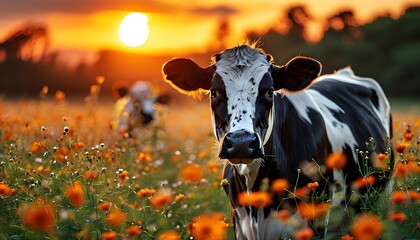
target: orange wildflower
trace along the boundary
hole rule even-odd
[[[55,159],[60,162],[64,162],[70,159],[71,157],[70,151],[65,147],[59,147],[55,152]]]
[[[127,232],[128,237],[132,238],[136,237],[142,233],[142,231],[140,227],[136,225],[129,227],[126,229],[126,234]]]
[[[387,160],[388,158],[388,156],[387,155],[383,153],[379,153],[377,156],[377,159],[381,161]]]
[[[13,191],[14,190],[5,184],[1,183],[0,184],[0,196],[2,196],[3,197],[12,195]]]
[[[405,142],[410,142],[412,140],[413,136],[413,134],[411,130],[411,126],[407,126],[407,128],[405,132],[404,133],[403,138]]]
[[[395,177],[399,178],[403,178],[409,176],[410,174],[417,173],[420,171],[420,166],[413,161],[411,160],[405,163],[399,162],[398,162],[395,168],[394,175]]]
[[[137,193],[138,196],[141,197],[148,197],[153,195],[155,191],[154,189],[144,188],[145,189],[140,189]]]
[[[185,195],[183,194],[179,194],[175,197],[175,201],[179,202],[180,201],[184,199],[185,197]]]
[[[309,183],[308,182],[307,187],[313,190],[317,188],[318,186],[319,188],[319,183],[317,182],[311,182],[313,183]]]
[[[352,185],[353,189],[361,189],[366,188],[366,187],[371,185],[376,181],[376,177],[374,175],[370,175],[366,177],[360,177],[354,181],[353,180]]]
[[[393,203],[402,204],[406,204],[408,199],[407,195],[405,191],[394,191],[391,196],[391,202]]]
[[[126,219],[126,216],[124,212],[115,207],[113,207],[105,218],[106,224],[112,227],[118,227],[125,223]]]
[[[65,98],[65,93],[62,91],[59,90],[55,92],[54,100],[57,102],[62,102]]]
[[[406,215],[402,212],[390,212],[389,214],[389,218],[391,221],[401,223],[407,221],[407,219]]]
[[[257,191],[249,194],[245,192],[240,193],[238,197],[239,204],[243,206],[252,206],[256,207],[261,208],[265,207],[271,204],[272,202],[271,196],[268,193],[264,191]]]
[[[113,231],[108,231],[103,233],[102,234],[102,240],[113,240],[117,239],[117,233]]]
[[[327,156],[326,163],[326,167],[329,169],[340,169],[346,166],[347,160],[347,158],[345,154],[341,152],[332,152]]]
[[[40,230],[44,231],[49,232],[53,231],[55,220],[55,212],[52,206],[47,202],[44,199],[38,198],[33,203],[26,207],[21,218],[22,219],[22,223],[31,228],[36,230]]]
[[[227,224],[224,221],[224,214],[209,214],[207,215],[202,215],[194,218],[190,226],[191,234],[194,238],[198,240],[217,239],[225,239],[226,235]]]
[[[402,143],[399,144],[395,146],[395,150],[399,153],[403,153],[406,148],[406,145],[404,144],[400,144]]]
[[[125,169],[124,171],[119,174],[118,177],[123,181],[127,179],[128,179],[129,174],[128,173]]]
[[[65,193],[68,198],[69,198],[71,203],[76,207],[79,207],[85,203],[85,194],[83,185],[79,182],[76,182],[74,183],[68,187]]]
[[[199,183],[203,177],[204,173],[203,168],[200,166],[196,164],[188,164],[188,165],[184,167],[181,171],[180,176],[181,180],[187,183]]]
[[[274,180],[271,185],[271,191],[272,191],[278,194],[283,194],[290,186],[290,185],[287,179],[281,178]]]
[[[210,173],[216,173],[220,165],[215,161],[211,160],[207,163],[207,166],[209,170]]]
[[[302,186],[304,187],[297,188],[292,195],[292,197],[300,198],[304,198],[306,196],[311,192],[309,187],[306,186]]]
[[[283,209],[284,210],[280,210],[278,213],[278,216],[281,222],[286,222],[290,219],[291,215],[289,210]]]
[[[408,195],[411,200],[412,201],[416,201],[420,200],[420,193],[416,191],[412,190],[409,190],[408,193]]]
[[[312,202],[308,203],[302,202],[297,205],[297,210],[302,217],[303,218],[307,219],[312,220],[321,216],[325,214],[330,209],[331,205],[331,203],[314,203]]]
[[[137,159],[138,161],[147,163],[152,162],[153,159],[152,158],[151,154],[148,152],[140,152],[137,157]]]
[[[342,236],[341,239],[342,240],[353,240],[353,237],[349,235],[344,235],[346,236]]]
[[[162,209],[171,203],[172,203],[173,199],[173,195],[171,191],[168,189],[159,189],[150,200],[153,207],[157,209]]]
[[[75,151],[83,150],[86,146],[86,144],[85,143],[81,141],[76,141],[78,142],[74,142],[72,145],[72,150]]]
[[[171,231],[166,231],[161,233],[157,236],[157,240],[179,240],[181,239],[179,234],[177,232],[173,231],[169,230]]]
[[[378,239],[381,234],[382,234],[383,230],[383,226],[381,220],[377,216],[370,214],[360,214],[355,220],[353,224],[352,231],[353,236],[357,239],[371,240]]]
[[[93,181],[96,180],[98,175],[92,171],[90,170],[86,170],[83,175],[83,178],[87,180]]]
[[[111,203],[107,201],[105,201],[100,204],[98,206],[99,209],[105,212],[106,211],[108,211],[110,209]]]
[[[307,228],[300,230],[296,232],[295,237],[296,240],[310,240],[312,237],[314,233],[312,229],[308,228]]]
[[[46,145],[45,141],[37,142],[39,141],[33,141],[29,147],[29,151],[34,154],[41,154],[43,152]]]

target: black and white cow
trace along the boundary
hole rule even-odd
[[[314,175],[302,170],[305,165],[323,166],[328,153],[341,151],[347,155],[347,165],[341,170],[328,170],[323,173],[323,177],[328,179],[327,187],[330,201],[337,205],[349,198],[351,192],[349,184],[362,175],[359,171],[356,149],[363,151],[367,150],[366,142],[373,138],[376,145],[375,152],[385,152],[389,147],[389,139],[391,135],[391,117],[389,104],[381,88],[374,80],[355,76],[349,67],[330,75],[319,76],[322,64],[312,58],[304,57],[295,57],[283,66],[273,65],[271,56],[255,46],[245,44],[225,51],[214,56],[211,66],[202,68],[190,59],[176,58],[163,65],[163,73],[166,80],[180,92],[190,94],[201,91],[209,91],[214,134],[219,144],[219,158],[225,159],[224,178],[229,182],[224,186],[234,211],[235,234],[237,239],[277,239],[286,236],[288,230],[277,220],[277,216],[272,212],[282,208],[283,199],[274,199],[272,206],[261,208],[241,206],[238,201],[238,193],[258,191],[264,179],[272,181],[278,178],[286,178],[292,186],[300,187],[321,178],[316,170]],[[378,177],[375,186],[382,187],[386,184]]]
[[[153,92],[153,90],[149,83],[145,81],[136,81],[130,88],[122,87],[117,90],[120,97],[114,105],[112,128],[120,133],[126,133],[132,136],[137,134],[135,132],[140,128],[147,125],[156,118],[156,104],[166,104],[169,98],[165,95],[159,95]]]

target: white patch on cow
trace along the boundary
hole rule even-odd
[[[229,131],[233,132],[237,130],[245,130],[251,133],[254,133],[255,106],[258,93],[258,88],[264,74],[268,72],[270,65],[265,55],[254,49],[243,49],[243,51],[232,51],[224,52],[218,62],[216,62],[216,73],[220,75],[223,80],[226,90],[226,94],[228,98],[227,103],[227,108],[228,112],[231,116],[229,126],[230,127]],[[258,137],[263,140],[264,135]],[[241,68],[236,67],[241,65]],[[243,55],[239,57],[238,55]]]
[[[236,232],[236,239],[241,240],[255,240],[274,239],[278,239],[282,236],[294,236],[295,229],[293,224],[284,224],[279,221],[277,216],[277,212],[273,210],[271,212],[267,218],[264,218],[264,208],[258,208],[256,212],[256,216],[252,216],[252,211],[247,211],[246,207],[236,207],[235,211],[237,215],[237,218],[235,218],[237,231]]]
[[[327,79],[332,79],[361,86],[375,90],[376,94],[378,95],[379,105],[379,109],[372,105],[371,107],[375,113],[381,121],[387,132],[387,135],[390,136],[390,120],[389,116],[391,115],[391,110],[390,105],[383,91],[378,82],[377,82],[371,78],[361,77],[354,75],[353,71],[352,71],[351,67],[347,67],[337,71],[336,73],[332,74],[323,75],[316,79],[316,81],[321,81]]]
[[[282,95],[290,100],[290,102],[294,107],[301,119],[305,120],[306,122],[310,124],[312,123],[308,114],[310,108],[314,109],[318,109],[318,107],[314,102],[313,98],[305,91],[301,91],[303,92],[289,94],[286,92],[282,92]]]
[[[245,177],[245,182],[248,194],[252,192],[252,188],[254,184],[256,177],[257,177],[260,166],[260,164],[255,161],[249,164],[234,164],[233,167],[235,167],[239,174]]]

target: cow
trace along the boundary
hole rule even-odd
[[[127,134],[130,136],[134,136],[137,129],[143,126],[150,124],[156,117],[156,111],[155,107],[156,103],[161,104],[167,104],[168,98],[166,95],[159,95],[153,92],[149,83],[145,81],[137,81],[129,88],[122,86],[116,90],[120,98],[116,102],[114,105],[112,128],[117,132]]]
[[[360,158],[358,153],[370,150],[373,159],[374,154],[388,151],[392,133],[390,105],[378,83],[372,79],[355,76],[350,66],[331,74],[320,76],[322,67],[320,62],[310,57],[297,56],[282,66],[275,65],[271,56],[253,44],[243,44],[224,51],[213,56],[211,66],[201,67],[189,58],[174,58],[163,65],[162,70],[164,79],[181,93],[193,95],[210,94],[211,117],[214,134],[218,142],[218,157],[224,161],[223,179],[224,187],[233,209],[233,220],[236,239],[278,239],[286,237],[293,237],[293,229],[281,223],[275,212],[294,204],[297,200],[286,197],[274,197],[270,205],[261,207],[241,205],[238,196],[244,192],[249,194],[261,190],[261,186],[277,179],[287,179],[291,187],[290,191],[303,187],[319,179],[320,189],[326,189],[329,201],[334,205],[348,203],[352,190],[350,186],[353,181],[366,173],[359,171],[359,166],[365,160]],[[328,169],[321,173],[328,155],[339,151],[347,156],[347,163],[343,169]],[[378,176],[372,186],[378,189],[385,189],[386,179]],[[374,150],[367,147],[374,144]],[[370,160],[366,163],[374,167]],[[307,171],[308,167],[316,171]]]

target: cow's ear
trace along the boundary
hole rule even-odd
[[[190,59],[184,58],[176,58],[165,63],[162,68],[163,75],[166,81],[176,89],[182,93],[187,94],[193,94],[198,92],[201,90],[209,90],[211,86],[211,81],[215,70],[213,65],[203,68],[198,65]]]
[[[302,90],[309,86],[313,80],[319,76],[321,72],[322,66],[320,62],[314,59],[307,57],[303,57],[299,56],[294,58],[284,65],[280,67],[279,66],[271,65],[271,76],[272,74],[274,88],[277,90],[283,88],[289,91],[293,92]]]

